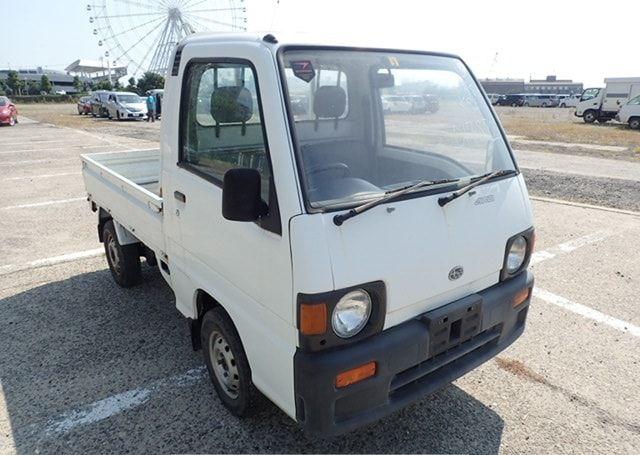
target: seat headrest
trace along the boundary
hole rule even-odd
[[[211,115],[217,123],[243,123],[248,121],[253,115],[253,102],[251,94],[247,88],[240,86],[226,86],[217,88],[212,92],[211,99]]]
[[[345,113],[346,107],[346,93],[344,89],[338,86],[319,86],[314,97],[314,113],[317,118],[339,118]]]

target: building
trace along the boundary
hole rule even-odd
[[[525,84],[525,93],[548,94],[573,94],[582,93],[583,89],[583,83],[574,82],[569,79],[559,79],[554,75],[550,75],[542,80],[531,79],[528,83]]]
[[[525,92],[525,83],[523,79],[497,78],[499,79],[482,79],[480,82],[485,92],[489,94],[520,94]]]
[[[34,69],[21,69],[15,70],[18,74],[19,79],[26,81],[33,81],[39,84],[43,75],[47,76],[52,85],[52,91],[64,90],[67,93],[76,93],[77,91],[73,84],[74,76],[61,71],[45,69],[38,67]],[[10,69],[0,69],[0,80],[6,80]],[[89,83],[90,79],[81,77],[81,81],[84,82]]]

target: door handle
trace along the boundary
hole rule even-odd
[[[175,192],[174,190],[174,198],[183,203],[186,203],[186,198],[185,194],[181,192],[176,190]]]

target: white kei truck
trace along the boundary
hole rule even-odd
[[[601,123],[605,123],[615,118],[622,107],[630,99],[640,95],[640,77],[623,77],[619,78],[605,78],[605,88],[588,88],[584,90],[575,110],[574,115],[582,118],[585,123],[592,123],[596,121]]]
[[[188,319],[193,349],[201,349],[211,379],[222,403],[237,417],[251,412],[255,397],[262,393],[309,432],[327,436],[341,434],[378,419],[436,391],[498,354],[523,333],[534,282],[528,266],[534,243],[532,210],[525,183],[495,112],[467,65],[457,56],[421,51],[329,45],[248,33],[192,35],[180,43],[173,52],[165,84],[160,149],[82,155],[83,173],[90,205],[98,215],[98,231],[114,280],[124,288],[141,281],[141,257],[158,270],[174,292],[177,309]],[[388,113],[381,102],[400,87],[403,93],[437,94],[441,106],[436,114]]]

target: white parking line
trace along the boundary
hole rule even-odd
[[[145,387],[130,390],[93,402],[78,409],[67,412],[49,421],[43,433],[49,437],[68,432],[77,427],[102,421],[115,415],[139,406],[151,399],[155,395],[159,395],[168,389],[176,387],[185,387],[193,384],[205,377],[205,366],[188,370],[186,373],[155,381]]]
[[[20,150],[16,150],[4,151],[0,152],[0,155],[11,154],[25,153],[36,152],[51,152],[68,151],[72,148],[79,148],[83,149],[96,148],[103,148],[112,147],[116,146],[111,144],[91,145],[69,144],[65,147],[47,148],[30,149]],[[125,147],[127,146],[121,145],[117,145],[121,147]]]
[[[0,163],[0,166],[12,166],[26,164],[44,163],[51,162],[55,162],[57,163],[65,161],[73,161],[80,162],[79,156],[75,156],[77,157],[67,158],[51,157],[43,159],[24,160],[7,162]]]
[[[98,248],[96,249],[88,250],[70,253],[52,257],[40,259],[21,264],[13,264],[0,266],[0,276],[20,271],[55,265],[63,263],[70,262],[82,259],[97,257],[104,254],[104,248]]]
[[[61,204],[86,200],[86,197],[78,197],[72,198],[67,199],[46,201],[42,202],[25,204],[17,205],[12,206],[0,207],[0,210],[8,210],[28,208],[45,206]]]
[[[553,258],[560,254],[571,252],[583,246],[595,243],[605,239],[613,235],[613,233],[606,231],[599,231],[564,242],[554,247],[544,250],[534,252],[531,258],[530,264],[534,265],[546,260]]]
[[[12,177],[3,179],[3,181],[9,181],[28,180],[42,178],[50,178],[66,176],[75,175],[81,175],[81,172],[66,172],[68,173],[47,174],[43,174],[30,176]]]
[[[569,300],[544,289],[534,287],[533,292],[533,296],[587,318],[609,326],[613,328],[632,335],[636,337],[640,337],[640,327],[634,325],[625,321],[618,319],[586,306]]]

